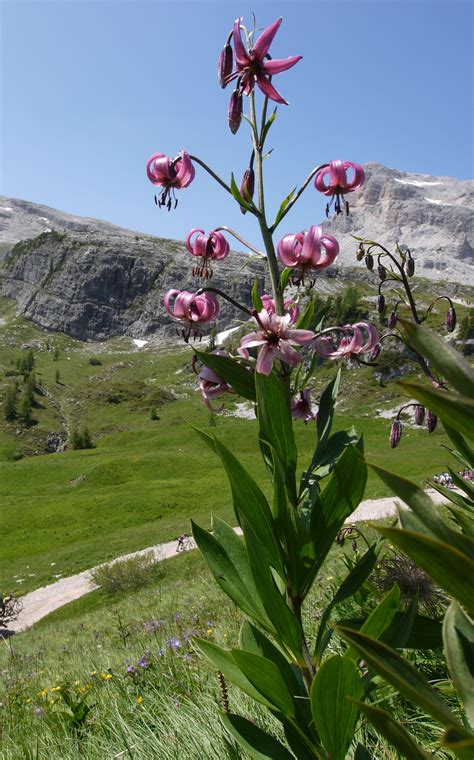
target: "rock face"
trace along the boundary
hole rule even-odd
[[[350,235],[364,236],[381,243],[390,250],[397,242],[410,249],[416,261],[416,274],[432,279],[474,284],[474,181],[463,181],[452,178],[406,173],[374,163],[369,163],[365,165],[366,179],[359,191],[346,195],[350,205],[350,216],[340,215],[329,220],[323,226],[340,241],[341,249],[337,265],[354,265],[357,243]]]
[[[173,335],[180,326],[170,321],[163,308],[163,293],[170,288],[194,290],[206,283],[191,277],[192,263],[182,243],[133,232],[102,221],[74,216],[22,200],[0,197],[0,263],[0,295],[16,299],[20,313],[46,329],[60,331],[83,340],[102,340],[121,334],[148,340]],[[469,284],[474,282],[472,210],[473,206],[474,182],[407,174],[372,163],[365,166],[367,178],[361,190],[347,197],[351,204],[351,216],[339,215],[324,224],[342,245],[336,268],[331,268],[318,274],[318,292],[325,294],[333,292],[349,280],[359,279],[373,285],[374,278],[361,264],[356,271],[343,267],[356,266],[355,253],[357,243],[350,235],[361,235],[379,241],[389,248],[397,241],[411,249],[417,264],[417,274],[443,281],[450,280]],[[222,263],[217,262],[211,284],[225,291],[236,300],[248,306],[251,286],[257,275],[262,289],[269,290],[262,263],[234,253]],[[221,309],[216,328],[223,329],[244,315],[221,298]]]

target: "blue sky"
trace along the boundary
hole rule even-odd
[[[275,84],[291,104],[280,108],[267,145],[276,149],[266,164],[268,206],[277,208],[281,199],[317,164],[335,157],[362,162],[374,160],[402,170],[466,178],[473,177],[472,3],[455,1],[343,2],[255,2],[224,0],[217,2],[141,2],[63,0],[59,2],[2,0],[2,151],[1,192],[75,213],[109,220],[120,225],[166,237],[183,238],[191,227],[210,229],[220,224],[232,225],[254,240],[254,219],[242,216],[229,197],[199,169],[193,185],[179,194],[180,203],[174,214],[157,210],[153,202],[154,189],[145,176],[145,162],[155,150],[174,156],[182,147],[202,157],[228,180],[232,169],[238,178],[245,168],[250,149],[245,123],[235,137],[228,130],[226,118],[230,90],[221,91],[216,78],[216,60],[234,18],[241,14],[248,23],[254,10],[259,26],[266,26],[281,14],[285,18],[271,49],[272,57],[305,56],[296,67],[275,77]],[[287,218],[281,233],[294,232],[322,220],[323,199],[310,187],[299,205]]]

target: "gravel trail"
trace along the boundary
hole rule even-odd
[[[29,628],[44,617],[55,610],[79,598],[97,588],[92,580],[92,576],[96,568],[92,568],[75,575],[67,577],[29,593],[22,597],[23,607],[18,619],[12,622],[7,629],[0,629],[0,637],[23,631]],[[351,523],[367,520],[375,520],[394,515],[396,511],[396,504],[406,507],[401,500],[393,497],[364,500],[346,522]],[[154,546],[116,558],[115,562],[152,553],[156,561],[162,561],[176,555],[177,539]],[[445,499],[437,492],[431,489],[428,493],[435,502],[442,503]]]

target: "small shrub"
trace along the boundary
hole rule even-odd
[[[92,576],[92,580],[99,586],[103,588],[109,593],[119,593],[138,589],[147,585],[157,579],[154,557],[152,551],[139,556],[106,564],[99,567],[95,570]]]
[[[55,373],[55,382],[56,384],[60,384],[60,371],[57,369]]]
[[[9,421],[13,421],[16,417],[17,413],[17,398],[18,384],[15,382],[8,386],[4,392],[2,402],[3,412],[5,419]]]
[[[70,439],[71,446],[73,450],[91,449],[95,447],[90,433],[86,427],[81,430],[76,429],[78,428],[73,428],[71,432]]]
[[[97,357],[90,357],[89,360],[89,364],[93,366],[98,366],[102,365],[102,361]]]
[[[159,415],[158,417],[157,411],[155,406],[153,406],[150,410],[150,419],[153,420],[159,420]]]

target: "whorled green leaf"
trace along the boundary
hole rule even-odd
[[[215,450],[220,457],[230,483],[236,513],[247,540],[243,518],[251,527],[259,544],[259,549],[265,556],[273,568],[284,578],[285,576],[284,563],[281,548],[276,535],[271,511],[265,496],[257,484],[246,470],[234,456],[219,440],[215,438]]]
[[[474,756],[474,736],[468,737],[459,733],[460,732],[453,728],[447,730],[443,736],[441,742],[444,747],[452,751],[459,760],[471,760]]]
[[[211,353],[207,353],[194,350],[195,354],[204,365],[215,372],[218,376],[225,380],[237,394],[248,400],[256,402],[256,395],[254,377],[253,372],[232,358],[218,355]]]
[[[252,304],[255,310],[259,312],[263,309],[263,305],[262,301],[258,292],[258,281],[257,277],[255,277],[251,292]]]
[[[361,699],[364,691],[356,666],[353,662],[338,655],[334,655],[324,661],[318,670],[313,681],[310,695],[312,712],[316,728],[324,747],[329,754],[332,760],[345,760],[347,751],[352,741],[358,717],[358,707],[348,698]]]
[[[258,727],[252,722],[241,716],[234,714],[221,712],[219,717],[224,726],[243,749],[247,752],[249,756],[255,760],[295,760],[295,756],[291,753],[277,740],[272,736]]]
[[[457,457],[466,468],[474,468],[474,450],[469,445],[460,433],[449,425],[445,419],[443,425],[446,433],[456,448],[456,449],[452,451],[453,455]]]
[[[450,675],[464,706],[465,712],[470,724],[474,729],[474,624],[462,609],[457,602],[453,601],[447,611],[443,625],[444,650]]]
[[[260,693],[244,675],[235,661],[232,655],[229,651],[223,649],[212,642],[203,639],[193,638],[193,644],[199,652],[211,662],[215,667],[219,671],[223,674],[225,678],[243,691],[256,701],[271,709],[273,708],[273,702],[268,700],[264,695]]]
[[[379,541],[370,547],[358,561],[340,585],[332,599],[323,612],[318,630],[315,647],[315,656],[319,663],[327,643],[327,638],[326,633],[328,630],[327,624],[330,618],[333,608],[338,604],[356,593],[365,582],[374,568],[384,541]]]
[[[430,365],[460,393],[468,398],[474,399],[474,370],[462,355],[451,346],[440,336],[435,332],[421,325],[417,325],[410,321],[399,317],[398,322],[401,326],[410,343],[423,357],[429,361]]]
[[[437,584],[466,607],[468,611],[474,612],[474,591],[472,581],[474,574],[474,563],[455,548],[437,539],[424,534],[403,529],[383,527],[378,525],[374,525],[377,531],[387,538],[412,559],[430,575]]]
[[[361,657],[366,661],[370,668],[392,685],[403,695],[446,727],[455,726],[460,730],[465,731],[458,720],[438,694],[412,664],[399,655],[396,651],[380,641],[366,635],[337,625],[336,629],[343,638],[358,651]]]
[[[259,432],[260,440],[265,444],[269,444],[276,453],[285,471],[285,482],[289,498],[294,502],[296,501],[296,490],[295,475],[297,459],[297,450],[294,437],[289,398],[289,394],[276,374],[273,372],[268,376],[256,372],[255,379],[257,397]]]
[[[217,583],[244,613],[260,623],[266,629],[273,628],[261,603],[247,557],[245,547],[241,545],[239,558],[235,559],[238,550],[235,546],[233,561],[224,547],[215,537],[192,521],[193,535],[202,554]],[[236,542],[241,543],[236,536]]]
[[[387,594],[383,598],[367,618],[361,627],[359,632],[368,635],[375,639],[379,639],[390,626],[397,611],[400,601],[400,590],[396,582]],[[352,659],[358,659],[359,655],[357,650],[349,646],[343,656]]]
[[[357,706],[360,710],[379,733],[408,760],[426,760],[433,757],[418,745],[402,724],[385,711],[379,708],[366,703],[356,702]]]
[[[314,297],[311,297],[303,313],[299,318],[296,324],[296,328],[301,329],[311,329],[311,324],[313,319],[315,307],[315,301]]]
[[[264,127],[261,138],[261,143],[260,148],[263,148],[268,132],[272,125],[275,120],[277,113],[277,107],[275,107],[275,108],[270,116],[267,121]]]
[[[296,715],[296,710],[294,696],[289,689],[284,677],[275,663],[259,655],[235,649],[230,652],[236,664],[244,675],[257,690],[261,694],[280,712],[287,718],[294,719]]]
[[[320,398],[317,421],[317,429],[318,443],[313,461],[317,462],[323,451],[331,431],[337,397],[339,389],[341,377],[341,370],[339,369],[332,381],[327,385]]]
[[[293,270],[291,267],[287,267],[283,269],[283,270],[280,277],[280,288],[282,293],[283,293],[287,286],[289,279],[293,272]]]
[[[450,528],[445,519],[441,516],[439,508],[425,492],[420,487],[408,480],[375,465],[369,464],[371,468],[390,489],[407,504],[428,529],[433,536],[455,548],[474,561],[474,541],[468,537]]]
[[[443,644],[442,635],[442,627],[440,622],[422,615],[414,615],[410,630],[406,630],[410,625],[409,619],[407,624],[407,615],[409,611],[396,612],[391,624],[384,633],[380,639],[394,648],[413,649],[421,649],[425,650],[442,648]],[[337,625],[350,628],[359,631],[367,618],[343,618],[337,620]],[[404,636],[402,642],[398,635],[398,631],[403,632]]]
[[[403,382],[401,381],[397,383],[402,389],[405,394],[416,399],[438,416],[450,426],[457,429],[460,434],[470,439],[474,438],[474,402],[463,396],[451,392],[436,390],[430,387],[415,383]]]

